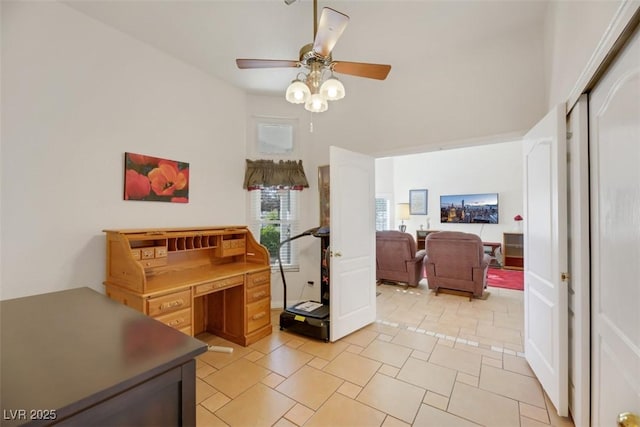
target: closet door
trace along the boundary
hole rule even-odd
[[[633,412],[640,417],[640,202],[640,30],[636,28],[635,34],[590,94],[589,125],[591,199],[592,309],[592,426],[615,425],[619,413]]]

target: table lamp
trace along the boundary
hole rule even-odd
[[[409,203],[398,203],[397,206],[396,213],[397,217],[401,220],[401,224],[398,229],[402,232],[406,232],[406,226],[404,223],[405,220],[409,220],[410,218],[410,212]]]

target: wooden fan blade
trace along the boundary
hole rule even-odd
[[[383,64],[361,63],[355,62],[340,62],[332,62],[333,71],[339,73],[381,80],[385,80],[392,66]]]
[[[323,57],[328,57],[332,51],[337,41],[343,32],[347,25],[349,20],[348,16],[333,9],[325,7],[323,8],[313,46],[313,51]]]
[[[244,69],[267,68],[276,68],[297,67],[299,66],[298,61],[288,60],[275,60],[253,59],[236,59],[237,68]]]

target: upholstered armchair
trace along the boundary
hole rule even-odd
[[[388,231],[376,231],[376,280],[381,281],[402,282],[414,287],[418,286],[418,284],[422,277],[422,261],[425,254],[425,250],[417,251],[415,240],[411,234],[398,231],[388,230]]]
[[[436,290],[436,295],[441,288],[465,292],[470,294],[470,300],[473,296],[481,297],[486,286],[488,268],[490,261],[490,256],[484,253],[483,245],[479,236],[469,233],[446,231],[429,234],[426,239],[426,255],[423,261],[429,288]]]

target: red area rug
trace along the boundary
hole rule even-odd
[[[487,280],[489,286],[517,290],[523,290],[524,286],[523,271],[489,268]]]

